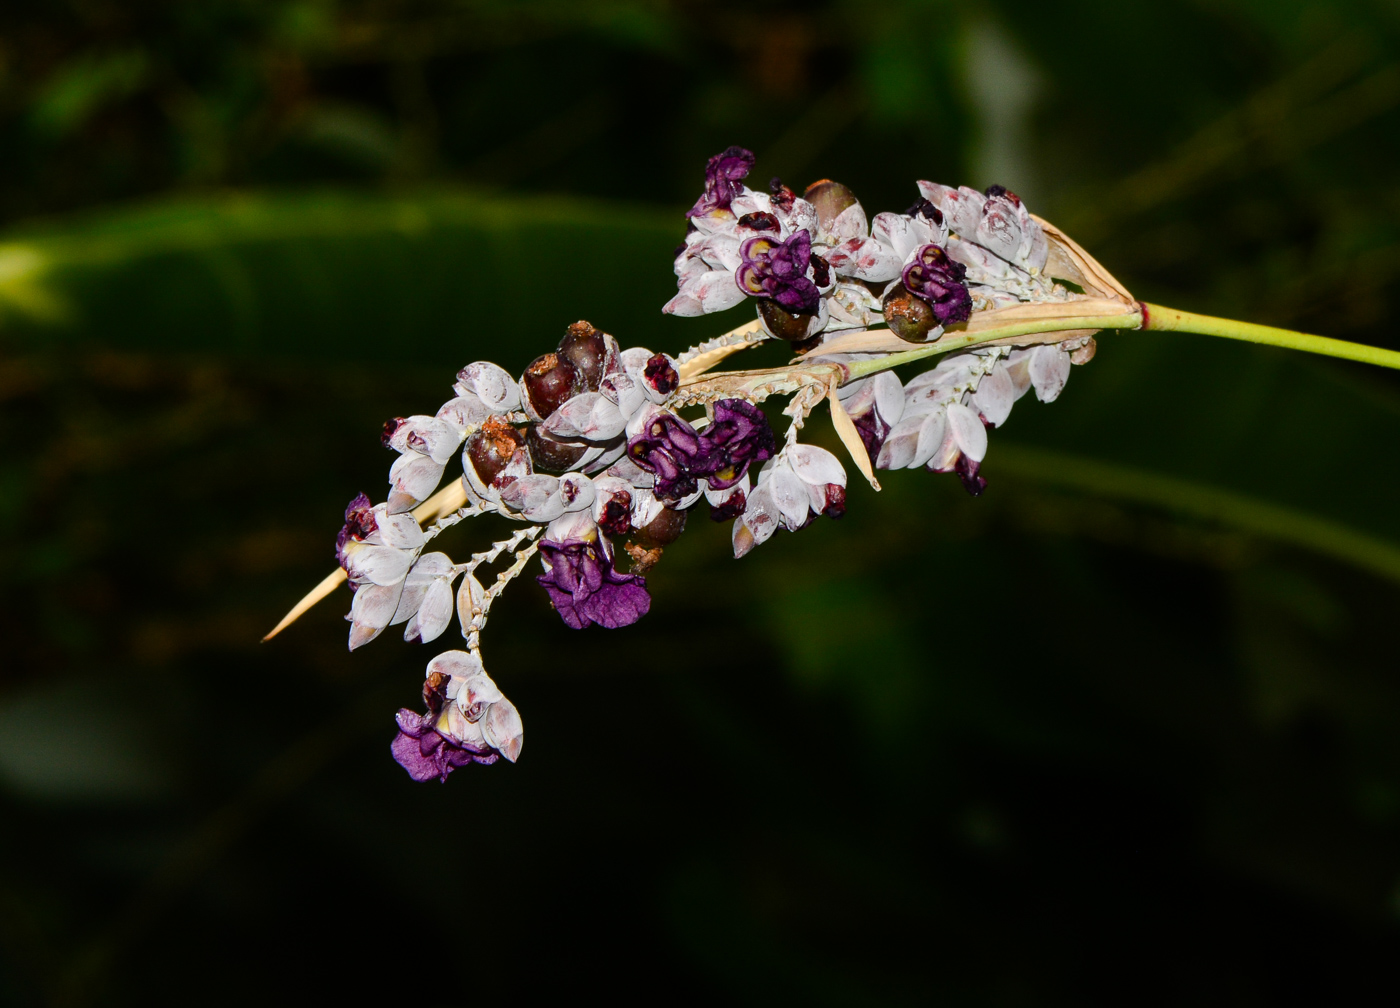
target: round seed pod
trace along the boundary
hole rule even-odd
[[[809,185],[804,193],[803,198],[815,207],[820,225],[824,229],[828,229],[839,214],[859,202],[853,191],[843,184],[826,179],[822,179]]]
[[[929,335],[939,324],[932,308],[923,300],[910,292],[901,283],[884,298],[884,317],[891,331],[901,339],[914,343],[926,342]]]
[[[525,370],[522,380],[529,406],[540,419],[547,418],[567,400],[584,391],[584,384],[577,368],[571,361],[557,353],[548,353],[537,358]]]
[[[646,549],[654,549],[668,545],[680,537],[685,527],[687,512],[664,508],[658,516],[632,536],[633,542]]]
[[[483,484],[491,486],[494,480],[510,461],[514,454],[525,442],[525,435],[520,430],[493,416],[467,438],[464,458],[469,460],[476,474]]]
[[[588,446],[556,440],[540,431],[537,424],[530,424],[526,430],[525,443],[530,456],[534,471],[552,474],[560,474],[570,471],[586,452]]]
[[[814,316],[810,314],[795,315],[786,311],[770,298],[757,299],[757,309],[761,319],[768,331],[775,337],[793,342],[805,341],[808,337],[808,331]]]
[[[569,326],[566,334],[559,344],[558,356],[573,365],[581,379],[585,390],[596,391],[604,372],[604,361],[607,348],[603,333],[584,320]]]

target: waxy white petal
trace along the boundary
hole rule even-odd
[[[891,427],[876,458],[876,468],[885,469],[899,469],[908,467],[914,459],[918,446],[919,434],[924,418],[924,414],[908,414]]]
[[[1046,403],[1053,402],[1064,388],[1070,373],[1071,365],[1070,355],[1054,346],[1045,345],[1032,348],[1029,370],[1031,380],[1039,400]]]
[[[941,450],[950,438],[946,411],[941,408],[924,416],[919,428],[914,456],[906,467],[913,468],[923,466],[940,454]]]
[[[489,410],[496,413],[508,412],[520,408],[520,392],[518,383],[507,371],[492,362],[473,362],[460,372],[456,386],[459,394],[474,393]]]
[[[1003,364],[998,364],[990,373],[982,377],[973,396],[973,405],[980,414],[983,420],[995,426],[1001,426],[1009,416],[1017,397],[1014,381]]]
[[[490,709],[482,723],[482,729],[485,740],[504,757],[512,763],[517,762],[523,746],[523,723],[517,710],[510,701],[503,698],[491,705]]]
[[[369,584],[360,586],[355,592],[349,617],[352,625],[349,634],[349,650],[354,650],[377,637],[389,623],[397,607],[404,584],[400,583],[384,586]]]
[[[784,455],[794,474],[810,485],[823,486],[829,484],[846,485],[846,474],[840,462],[834,454],[821,447],[809,444],[796,444],[785,450]]]
[[[947,406],[947,412],[949,427],[959,449],[973,461],[981,462],[985,456],[988,442],[986,429],[975,411],[960,403],[955,403]]]
[[[433,641],[443,633],[451,621],[454,607],[453,593],[450,581],[445,578],[437,578],[429,586],[420,606],[405,631],[405,640],[410,641],[417,639],[425,643]]]

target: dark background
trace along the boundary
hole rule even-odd
[[[883,494],[852,486],[850,514],[730,560],[726,530],[699,518],[651,576],[652,614],[625,631],[568,631],[528,579],[508,594],[485,635],[487,663],[530,729],[522,760],[415,786],[388,755],[395,709],[415,705],[429,649],[386,638],[347,655],[343,592],[267,646],[258,637],[328,570],[343,503],[360,490],[384,496],[383,419],[436,409],[460,365],[486,357],[516,371],[583,316],[634,344],[675,352],[744,320],[663,318],[673,248],[708,155],[736,142],[758,153],[754,182],[845,180],[873,212],[911,203],[914,179],[1013,187],[1148,300],[1398,348],[1392,309],[1400,289],[1400,9],[1393,2],[1272,0],[827,3],[69,0],[0,10],[0,837],[0,1002],[9,1005],[574,1002],[1027,1005],[1307,1005],[1393,1002],[1400,907],[1400,384],[1392,373],[1198,337],[1110,333],[1052,407],[1024,399],[987,456],[988,493],[974,501],[947,475],[888,473]],[[481,527],[452,540],[465,553],[497,529]]]

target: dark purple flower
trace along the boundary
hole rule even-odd
[[[391,751],[395,759],[415,781],[427,781],[435,778],[444,782],[454,769],[474,763],[489,765],[500,759],[499,754],[488,747],[477,748],[460,744],[434,729],[438,715],[431,713],[420,715],[408,709],[401,709],[395,717],[400,731],[391,744]]]
[[[345,523],[336,538],[336,560],[343,568],[347,568],[347,557],[345,553],[345,547],[350,540],[362,541],[377,530],[377,523],[374,517],[370,500],[366,494],[360,493],[350,502],[345,512]]]
[[[797,196],[794,190],[782,183],[781,179],[775,176],[771,179],[770,184],[771,203],[784,213],[791,213]]]
[[[716,209],[728,209],[733,199],[742,192],[742,181],[752,168],[755,158],[751,152],[738,146],[731,146],[723,152],[710,158],[706,167],[705,190],[686,216],[691,217],[699,216]]]
[[[775,438],[765,416],[757,406],[744,400],[730,399],[717,401],[714,406],[714,421],[702,432],[697,432],[690,424],[670,413],[660,413],[649,422],[644,431],[632,439],[628,447],[629,456],[641,468],[655,476],[654,492],[659,499],[673,501],[682,499],[694,493],[698,486],[697,478],[706,478],[710,489],[724,490],[741,480],[752,462],[763,462],[774,456],[776,449]]]
[[[902,278],[904,287],[930,305],[939,323],[944,325],[968,320],[971,314],[971,297],[965,283],[966,267],[950,258],[943,248],[935,244],[927,244],[917,250],[911,262],[905,266]]]
[[[645,588],[645,578],[638,575],[624,575],[617,572],[599,543],[573,540],[562,543],[542,539],[539,546],[542,557],[551,566],[546,574],[537,576],[537,580],[549,593],[552,604],[566,624],[576,629],[583,629],[593,622],[610,630],[635,623],[649,611],[651,600]]]
[[[660,499],[677,500],[695,493],[697,472],[705,467],[708,450],[693,427],[672,413],[660,413],[648,422],[643,432],[631,439],[627,450],[630,458],[641,468],[655,476],[654,493]]]
[[[765,415],[755,404],[739,399],[717,401],[714,406],[714,420],[700,435],[700,440],[709,450],[708,469],[695,474],[707,476],[710,489],[723,491],[743,478],[751,462],[762,462],[772,458],[776,451],[775,437]]]
[[[980,463],[971,459],[966,454],[960,454],[954,465],[954,470],[960,478],[968,494],[974,497],[980,496],[985,490],[987,483],[986,479],[979,475]]]
[[[740,247],[742,261],[735,275],[739,287],[751,296],[772,299],[779,307],[792,314],[814,314],[818,308],[820,296],[817,284],[807,275],[812,265],[811,234],[805,230],[797,230],[784,243],[763,235],[750,238]]]

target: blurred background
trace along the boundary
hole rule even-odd
[[[675,352],[745,320],[663,318],[674,248],[709,155],[737,143],[758,153],[753,182],[844,180],[872,212],[911,204],[915,179],[1010,187],[1081,241],[1144,300],[1400,348],[1390,309],[1400,291],[1400,7],[1391,0],[1065,0],[1061,3],[354,0],[58,0],[0,9],[0,517],[0,1003],[19,1006],[290,1003],[406,997],[426,1005],[583,1000],[688,1004],[1278,1005],[1394,998],[1400,917],[1400,378],[1360,366],[1185,335],[1110,333],[1052,407],[1025,400],[993,441],[976,501],[951,476],[894,472],[880,495],[853,485],[849,514],[730,560],[726,528],[698,519],[651,576],[652,614],[625,631],[568,631],[528,580],[507,596],[485,639],[489,666],[529,727],[521,763],[460,771],[445,785],[414,785],[387,753],[397,707],[416,707],[428,648],[385,639],[347,655],[342,592],[270,645],[257,640],[333,563],[333,536],[354,493],[385,494],[384,419],[437,408],[462,364],[485,357],[517,371],[583,317],[632,344]],[[481,523],[455,541],[464,553],[496,531]]]

